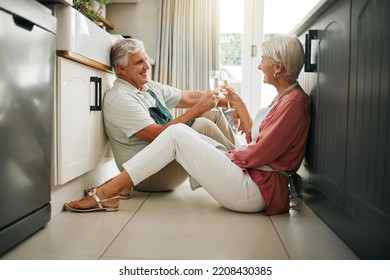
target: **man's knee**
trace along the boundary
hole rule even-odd
[[[201,134],[206,134],[207,136],[208,132],[209,132],[217,128],[216,124],[209,119],[202,117],[201,118],[197,118],[193,124],[192,127],[194,130]]]
[[[204,113],[202,117],[210,120],[211,122],[216,123],[217,123],[224,119],[224,116],[222,111],[220,110],[209,110],[205,114]]]

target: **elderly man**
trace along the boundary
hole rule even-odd
[[[236,139],[232,130],[221,111],[209,111],[217,105],[226,106],[226,100],[209,91],[183,91],[148,79],[150,66],[147,60],[147,55],[142,41],[135,39],[122,39],[115,42],[111,50],[111,63],[117,77],[112,88],[105,95],[103,106],[103,112],[105,128],[110,141],[116,163],[119,169],[123,170],[122,164],[127,161],[140,151],[156,138],[160,133],[173,124],[184,123],[191,127],[196,131],[220,143],[229,149],[235,148]],[[175,160],[160,171],[141,182],[133,188],[140,191],[163,191],[175,189],[188,178],[188,174]],[[174,108],[189,108],[186,112],[173,120],[169,110]]]

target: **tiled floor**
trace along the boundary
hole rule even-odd
[[[286,214],[269,217],[262,213],[246,214],[232,212],[221,207],[202,189],[192,192],[187,182],[173,192],[159,193],[147,193],[133,192],[131,200],[121,202],[120,211],[111,213],[81,213],[62,212],[53,218],[46,227],[4,255],[0,256],[4,260],[15,260],[36,259],[45,260],[54,259],[61,260],[66,259],[79,260],[84,259],[93,260],[102,259],[106,260],[117,259],[181,259],[185,260],[192,259],[267,259],[274,260],[337,259],[358,259],[351,250],[304,204],[299,212],[295,211]]]

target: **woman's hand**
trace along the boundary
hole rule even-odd
[[[232,112],[233,121],[238,131],[242,133],[242,126],[241,126],[238,112],[237,108],[239,105],[239,103],[242,103],[242,100],[238,93],[232,88],[228,86],[223,86],[222,85],[221,90],[224,94],[227,101],[230,105],[230,107],[234,110],[230,111]]]
[[[224,91],[227,99],[230,104],[231,108],[235,109],[235,111],[233,111],[233,117],[234,123],[237,128],[238,131],[242,133],[247,133],[250,131],[253,122],[251,118],[248,110],[240,95],[232,88],[228,86],[221,86]]]
[[[225,97],[228,101],[230,104],[231,108],[235,109],[242,104],[243,104],[243,102],[239,94],[232,88],[228,86],[222,86],[221,88],[225,95]]]

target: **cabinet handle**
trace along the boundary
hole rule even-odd
[[[90,82],[94,82],[95,84],[95,105],[91,106],[90,107],[90,111],[101,111],[102,109],[101,105],[102,95],[102,79],[98,77],[90,77]]]
[[[305,35],[305,64],[304,71],[307,72],[316,72],[317,70],[317,64],[315,63],[311,63],[311,57],[312,43],[311,45],[312,40],[317,39],[318,39],[319,31],[320,30],[310,30],[309,29],[308,34]]]

